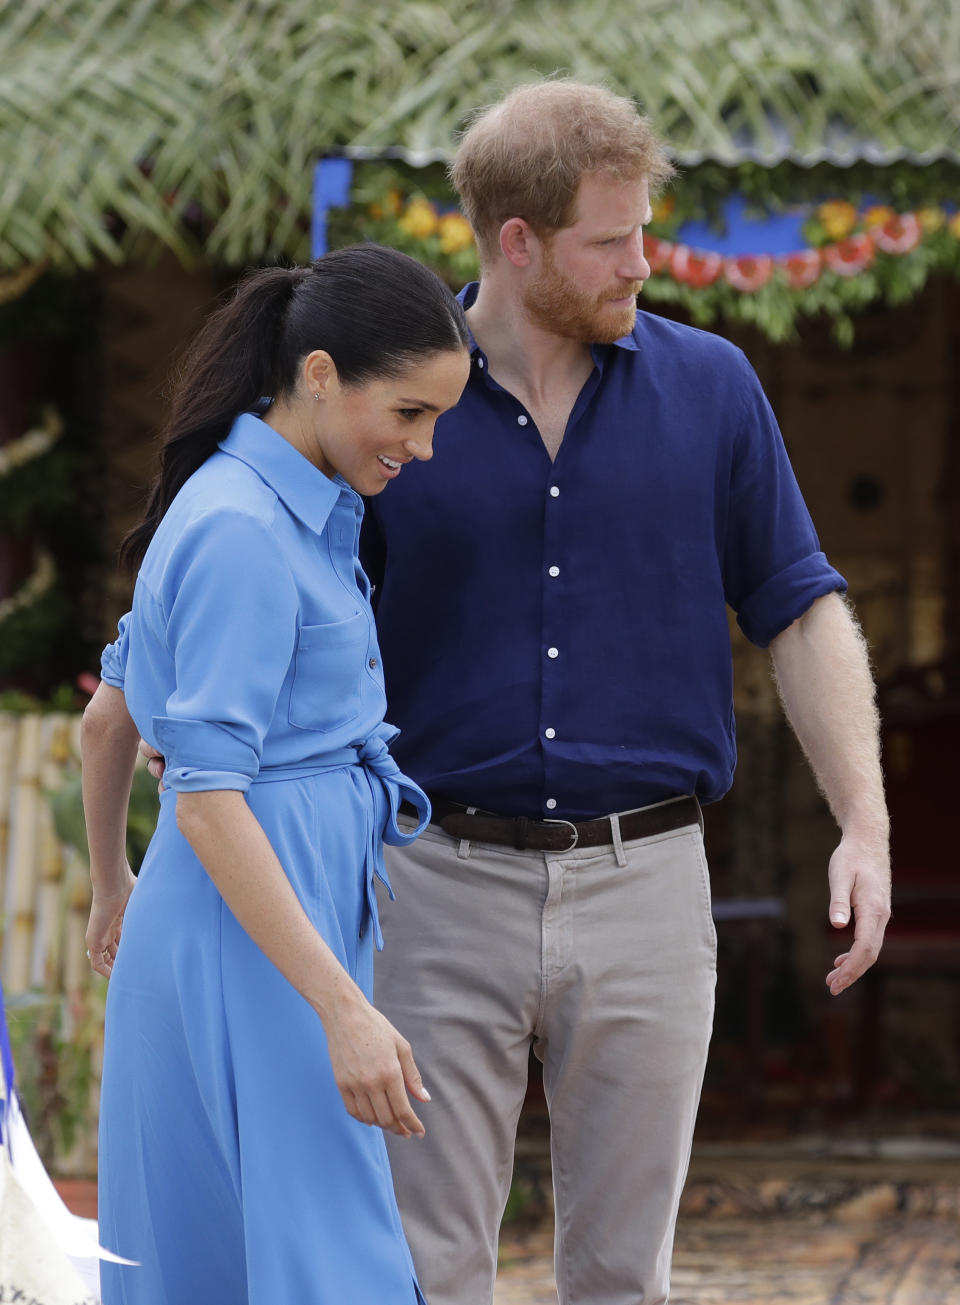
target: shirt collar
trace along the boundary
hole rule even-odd
[[[228,435],[219,445],[221,450],[250,466],[305,525],[317,534],[321,533],[342,495],[359,505],[360,498],[340,475],[330,479],[261,418],[248,412],[237,417]]]
[[[617,348],[632,352],[640,350],[639,334],[641,319],[639,312],[632,332],[609,345],[597,344],[591,345],[591,351],[594,361],[601,370],[610,349]],[[469,309],[475,301],[479,290],[479,280],[466,284],[456,296],[465,312]],[[485,358],[470,329],[468,324],[469,348],[471,353]]]

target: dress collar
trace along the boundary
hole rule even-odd
[[[360,503],[359,495],[338,475],[331,480],[261,418],[249,412],[238,416],[226,438],[219,443],[220,450],[249,465],[277,495],[292,513],[317,534],[321,533],[341,497],[345,495],[351,502]]]

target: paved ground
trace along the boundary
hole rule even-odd
[[[675,1254],[671,1305],[960,1305],[960,1141],[941,1141],[851,1153],[818,1152],[816,1146],[702,1149],[694,1160],[683,1204]],[[523,1229],[507,1228],[503,1240],[495,1305],[555,1305],[549,1209],[538,1219],[536,1206]],[[95,1213],[93,1184],[62,1184],[65,1197],[76,1212]],[[549,1204],[548,1177],[531,1161],[529,1171],[537,1196]]]
[[[960,1305],[960,1231],[955,1220],[893,1217],[856,1226],[837,1225],[822,1217],[808,1214],[773,1220],[710,1218],[687,1219],[679,1226],[670,1305]],[[551,1265],[550,1231],[545,1228],[523,1239],[507,1238],[502,1250],[502,1265],[494,1305],[557,1305]]]
[[[819,1146],[814,1139],[794,1146],[703,1148],[695,1156],[684,1197],[675,1252],[671,1305],[960,1305],[960,1144],[955,1139],[896,1139],[866,1147]],[[503,1240],[495,1305],[556,1305],[549,1216],[524,1232],[508,1230]]]

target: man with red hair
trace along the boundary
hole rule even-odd
[[[364,562],[377,587],[377,615],[397,761],[432,795],[433,823],[413,847],[390,849],[398,901],[382,909],[387,946],[377,965],[376,1001],[410,1040],[432,1096],[422,1145],[390,1148],[403,1221],[430,1305],[489,1305],[531,1046],[542,1062],[552,1132],[557,1284],[562,1305],[659,1305],[667,1299],[674,1224],[688,1160],[712,1019],[716,950],[699,810],[730,787],[735,761],[728,604],[751,641],[770,650],[786,711],[843,833],[830,865],[830,920],[839,927],[856,914],[856,939],[826,979],[834,995],[854,982],[877,957],[889,908],[887,833],[872,682],[863,641],[841,593],[846,584],[821,552],[769,406],[745,357],[724,339],[636,310],[649,269],[642,248],[651,197],[673,171],[660,144],[632,103],[594,86],[556,79],[522,87],[477,117],[461,141],[451,173],[481,250],[481,280],[461,293],[471,334],[471,375],[460,404],[438,421],[434,460],[405,467],[388,494],[368,504]]]

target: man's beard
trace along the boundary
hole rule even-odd
[[[544,248],[542,269],[537,279],[527,290],[524,297],[524,307],[533,321],[554,334],[589,344],[610,344],[632,331],[636,316],[635,298],[643,283],[633,282],[611,287],[599,297],[590,297],[558,269],[548,244]],[[618,307],[611,304],[610,299],[628,296],[633,300],[628,306]]]

